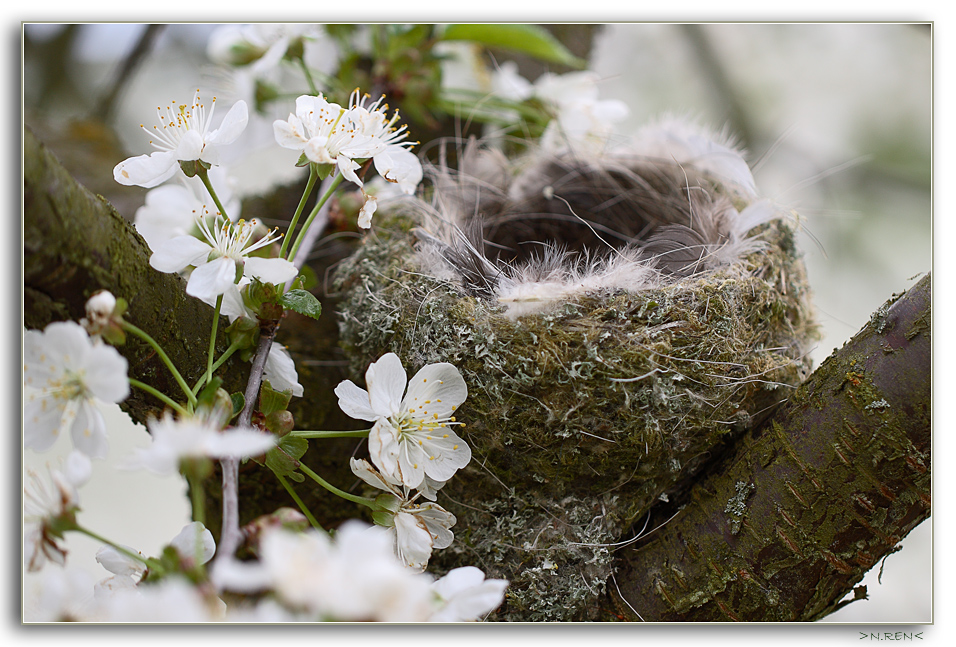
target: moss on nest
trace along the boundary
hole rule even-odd
[[[659,497],[696,472],[716,446],[749,427],[753,418],[784,398],[809,372],[806,345],[815,337],[805,273],[790,223],[777,220],[760,228],[766,248],[729,267],[637,293],[593,294],[570,300],[545,312],[510,319],[498,304],[469,297],[455,282],[426,275],[417,264],[411,218],[399,214],[378,224],[358,251],[338,268],[333,287],[341,294],[340,323],[342,341],[357,379],[382,353],[397,352],[411,373],[432,362],[450,362],[461,370],[470,392],[457,417],[468,425],[460,432],[473,449],[474,460],[443,488],[439,502],[458,517],[455,544],[432,557],[432,571],[470,564],[512,582],[497,620],[581,620],[597,618],[595,603],[612,571],[609,544],[619,541]]]

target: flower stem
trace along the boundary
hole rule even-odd
[[[205,495],[202,478],[198,478],[195,474],[188,474],[187,476],[190,491],[192,507],[192,519],[205,525]]]
[[[152,558],[148,558],[127,549],[78,524],[74,524],[73,530],[86,535],[97,541],[109,546],[126,556],[144,564],[152,571],[162,574],[164,570],[159,562]]]
[[[183,416],[188,414],[187,409],[157,389],[151,386],[133,378],[129,378],[130,385],[140,389],[152,395],[163,402],[168,406],[174,409],[179,415]]]
[[[276,472],[273,472],[276,477],[292,498],[309,521],[312,527],[320,530],[324,530],[301,499],[295,492],[291,484],[286,479]]]
[[[160,358],[167,366],[175,379],[186,395],[191,405],[195,405],[197,399],[183,377],[160,345],[147,333],[136,326],[126,321],[122,321],[122,326],[123,330],[139,337],[148,343],[157,353]]]
[[[197,173],[208,192],[216,205],[218,211],[224,219],[229,220],[228,216],[225,209],[222,205],[208,177],[208,171],[204,168],[201,165]]]
[[[371,429],[364,430],[344,431],[303,430],[294,430],[289,433],[290,436],[310,439],[327,438],[363,438],[368,437]]]
[[[284,258],[288,247],[289,241],[294,231],[308,198],[311,194],[317,181],[318,176],[315,165],[310,163],[309,165],[310,173],[308,181],[302,196],[287,230],[280,249],[279,257]]]
[[[212,326],[207,364],[207,371],[205,376],[204,383],[208,384],[212,379],[216,340],[221,307],[223,298],[223,295],[219,295],[217,298]]]
[[[240,344],[234,342],[212,365],[212,371],[213,373],[221,367],[236,351],[240,349]],[[205,374],[193,387],[191,391],[194,395],[198,393],[204,383]]]
[[[326,191],[317,202],[298,234],[291,250],[286,258],[288,260],[294,262],[298,250],[307,231],[321,208],[330,197],[338,186],[342,181],[344,176],[339,172],[335,177]]]
[[[311,94],[317,96],[319,92],[315,84],[310,71],[303,58],[301,56],[297,58],[306,80],[310,88]]]
[[[330,492],[340,497],[353,502],[370,508],[374,510],[380,509],[380,506],[372,499],[356,496],[339,489],[329,483],[305,465],[300,462],[298,466],[300,470],[315,481],[321,486]]]

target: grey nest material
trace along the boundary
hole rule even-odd
[[[652,136],[626,150],[587,156],[532,152],[512,161],[471,141],[460,154],[457,172],[440,163],[428,170],[431,184],[423,197],[399,202],[336,273],[334,287],[341,297],[339,328],[356,377],[385,352],[397,352],[410,372],[432,362],[450,362],[461,370],[470,392],[458,415],[475,458],[443,488],[441,504],[458,516],[455,544],[432,557],[433,571],[471,564],[512,582],[498,620],[594,620],[611,571],[614,545],[630,535],[656,501],[678,492],[722,446],[747,429],[753,420],[784,399],[809,373],[808,345],[816,338],[805,271],[795,241],[795,214],[782,212],[757,197],[743,157],[725,142],[708,140],[697,156],[668,154]]]

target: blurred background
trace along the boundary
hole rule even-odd
[[[823,337],[813,353],[815,366],[856,332],[888,297],[907,289],[932,268],[932,36],[928,24],[613,24],[575,29],[564,24],[551,29],[575,55],[586,57],[600,77],[600,98],[625,101],[631,113],[615,130],[625,137],[649,120],[667,113],[685,115],[735,134],[748,153],[759,192],[803,215],[802,243]],[[150,151],[139,124],[152,124],[156,106],[190,99],[196,88],[220,96],[222,115],[237,92],[235,80],[211,65],[206,46],[214,25],[174,24],[152,29],[134,24],[29,25],[24,28],[23,90],[24,120],[93,191],[103,194],[131,219],[146,190],[117,187],[110,169],[125,157]],[[183,481],[100,467],[81,492],[85,525],[119,542],[153,555],[189,520]],[[854,603],[825,619],[831,622],[929,622],[932,618],[932,520],[927,520],[902,541],[903,549],[886,559],[878,582],[878,567],[864,579],[871,599]],[[296,178],[287,151],[274,146],[249,156],[233,169],[241,175],[240,190],[253,194]],[[110,463],[149,441],[143,427],[133,427],[117,407],[107,412],[112,429]],[[480,87],[466,72],[474,52],[449,47],[441,64],[446,83]],[[108,575],[93,559],[97,545],[83,537],[69,537],[69,563],[84,566],[99,579]],[[24,453],[24,466],[36,468],[67,454],[71,445],[65,440],[47,454]],[[529,81],[545,69],[514,56]],[[262,117],[264,125],[289,113],[287,104]],[[25,576],[25,597],[30,602],[36,575]],[[430,135],[413,132],[413,138],[426,142]],[[570,68],[554,65],[549,68],[561,73]]]

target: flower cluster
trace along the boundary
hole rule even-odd
[[[350,417],[375,423],[369,433],[369,451],[373,465],[364,460],[351,460],[352,471],[369,485],[385,491],[384,512],[376,516],[376,522],[389,528],[395,539],[397,553],[408,566],[423,570],[433,549],[447,547],[453,539],[450,529],[457,519],[435,503],[415,504],[420,495],[434,502],[437,490],[471,459],[471,449],[453,430],[453,426],[464,426],[452,415],[467,397],[467,387],[459,371],[451,364],[441,363],[425,366],[409,382],[400,360],[394,353],[389,353],[370,365],[366,373],[367,392],[346,379],[335,388],[341,409]]]
[[[302,95],[296,101],[296,111],[285,120],[275,120],[274,125],[276,141],[283,147],[300,151],[308,161],[328,170],[336,168],[344,178],[361,188],[365,183],[356,173],[367,160],[371,159],[379,175],[387,181],[397,184],[405,194],[412,194],[423,177],[422,164],[409,149],[414,143],[405,141],[408,133],[405,126],[395,127],[399,116],[397,111],[388,117],[384,96],[370,104],[368,95],[361,95],[357,88],[351,95],[348,108],[330,102],[323,96]],[[369,228],[371,215],[375,209],[374,198],[369,206],[365,207],[359,221],[360,227]]]
[[[417,573],[402,566],[393,556],[391,542],[379,528],[369,527],[358,521],[348,521],[336,531],[334,540],[325,532],[314,530],[298,533],[278,528],[263,532],[258,549],[260,559],[256,562],[226,562],[212,577],[222,589],[246,593],[268,591],[303,620],[412,622],[433,621],[449,622],[475,620],[490,612],[501,603],[507,583],[503,580],[485,580],[483,572],[473,567],[457,568],[435,582],[431,575]]]

